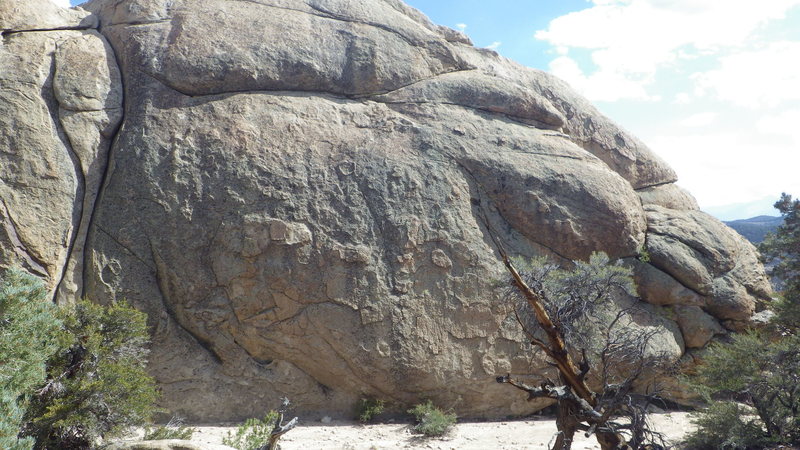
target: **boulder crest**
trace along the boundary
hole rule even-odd
[[[527,373],[532,357],[492,282],[504,274],[485,228],[486,219],[511,251],[524,256],[546,255],[558,261],[586,258],[595,249],[625,260],[634,268],[641,297],[652,314],[642,326],[660,326],[659,345],[677,358],[720,334],[746,327],[769,296],[769,285],[752,246],[718,221],[699,211],[693,197],[675,185],[676,174],[641,142],[603,116],[559,79],[473,47],[463,34],[437,25],[398,0],[93,0],[76,9],[58,10],[46,1],[0,0],[0,98],[0,266],[19,265],[46,279],[59,302],[82,294],[102,302],[125,297],[149,314],[155,335],[150,368],[162,385],[166,406],[190,418],[227,421],[258,415],[279,396],[289,396],[300,410],[348,414],[359,397],[374,396],[403,404],[429,397],[465,416],[503,416],[530,412],[543,406],[512,397],[492,380],[497,373]]]

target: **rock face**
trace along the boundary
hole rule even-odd
[[[468,417],[525,413],[540,407],[513,396],[492,380],[499,373],[528,373],[532,356],[493,282],[503,274],[486,227],[491,227],[509,250],[524,256],[547,255],[562,263],[601,250],[632,265],[649,315],[636,323],[659,328],[658,346],[679,358],[687,347],[701,347],[714,335],[745,327],[770,293],[754,247],[718,221],[699,211],[692,197],[674,185],[676,174],[641,142],[608,120],[562,81],[471,46],[465,35],[433,24],[398,0],[95,0],[69,11],[0,0],[0,72],[0,201],[0,265],[20,265],[46,279],[61,302],[82,294],[101,302],[125,298],[149,313],[154,333],[151,369],[163,387],[166,406],[189,417],[213,420],[260,416],[280,396],[289,396],[300,410],[348,414],[359,397],[374,396],[406,405],[427,397]]]
[[[63,301],[81,294],[85,240],[96,198],[106,169],[110,143],[122,118],[122,83],[113,51],[104,37],[96,31],[97,17],[81,9],[63,9],[48,0],[30,0],[23,3],[11,0],[1,0],[0,5],[0,29],[3,35],[0,50],[0,190],[0,267],[17,265],[45,279]]]

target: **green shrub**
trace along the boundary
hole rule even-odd
[[[651,261],[651,256],[647,249],[646,244],[645,246],[644,244],[639,247],[638,252],[637,259],[642,262],[647,263]]]
[[[243,424],[238,427],[235,433],[228,432],[227,436],[222,441],[223,444],[240,450],[255,450],[269,443],[270,435],[279,416],[277,412],[273,410],[268,413],[263,420],[253,418],[249,419]]]
[[[751,332],[734,336],[729,344],[716,343],[709,347],[703,361],[689,381],[693,388],[710,403],[710,407],[694,417],[699,429],[688,438],[697,448],[761,448],[772,444],[800,445],[800,417],[797,413],[800,409],[800,337],[790,335],[774,341],[759,333]]]
[[[356,415],[361,423],[368,423],[376,416],[384,412],[385,406],[385,402],[386,401],[372,398],[362,398],[357,405]]]
[[[83,300],[70,307],[62,309],[64,328],[60,338],[61,348],[48,362],[47,379],[38,390],[25,415],[24,435],[33,437],[36,441],[35,448],[87,449],[100,438],[117,436],[130,427],[147,423],[156,409],[157,392],[155,382],[146,372],[149,337],[146,324],[146,315],[120,302],[106,307]]]
[[[434,405],[430,399],[426,402],[415,406],[407,412],[414,416],[417,422],[414,428],[414,430],[427,436],[443,436],[456,422],[457,416],[453,413],[446,413]]]
[[[196,430],[192,428],[184,426],[182,419],[173,416],[167,424],[154,427],[147,426],[144,430],[144,435],[142,440],[146,441],[151,440],[162,440],[171,439],[190,440]]]
[[[61,327],[55,305],[47,299],[47,292],[40,280],[19,270],[8,270],[0,280],[0,449],[30,449],[34,442],[30,438],[18,439],[18,435],[31,393],[45,380],[46,361],[57,351],[57,334]]]
[[[698,428],[686,437],[684,444],[686,448],[701,450],[715,450],[719,449],[738,450],[757,448],[764,448],[775,442],[766,436],[761,425],[751,409],[743,405],[729,401],[719,401],[711,404],[707,409],[691,415],[693,424]]]

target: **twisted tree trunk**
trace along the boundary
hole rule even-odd
[[[547,343],[535,339],[533,343],[543,349],[546,354],[553,360],[559,372],[561,380],[577,399],[563,398],[558,399],[558,414],[556,423],[559,433],[554,448],[556,450],[570,450],[574,435],[581,425],[578,416],[586,417],[588,412],[599,415],[593,408],[597,406],[596,394],[589,388],[585,381],[586,371],[580,371],[571,356],[560,332],[548,314],[539,295],[527,285],[511,262],[504,250],[499,246],[500,253],[507,270],[511,273],[514,284],[523,295],[527,303],[534,312],[537,322],[547,336]],[[594,423],[593,429],[597,440],[603,450],[620,450],[628,447],[616,432],[607,429],[600,421]]]

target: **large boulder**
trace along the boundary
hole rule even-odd
[[[0,110],[0,222],[0,266],[20,265],[46,279],[60,302],[84,295],[101,302],[126,299],[149,314],[154,336],[150,368],[161,384],[167,408],[191,418],[214,420],[259,416],[280,396],[289,396],[299,410],[348,414],[359,397],[372,396],[407,405],[428,397],[467,416],[522,414],[543,406],[513,395],[492,380],[497,373],[527,373],[538,364],[495,285],[503,273],[490,232],[511,252],[525,256],[545,255],[564,264],[601,250],[633,267],[645,306],[636,326],[659,330],[654,345],[678,360],[688,347],[701,347],[712,335],[746,327],[770,292],[754,249],[721,223],[699,211],[693,197],[673,184],[676,174],[645,145],[606,118],[559,79],[473,47],[464,35],[434,24],[398,0],[93,0],[83,7],[46,17],[81,17],[49,31],[26,32],[51,26],[34,11],[23,11],[26,25],[4,37],[0,52]]]

